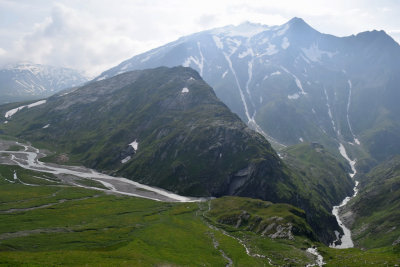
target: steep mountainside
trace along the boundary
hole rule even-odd
[[[208,196],[237,195],[263,199],[275,202],[286,202],[302,208],[307,212],[307,219],[318,236],[326,243],[334,239],[333,231],[339,229],[335,219],[330,213],[331,206],[339,202],[351,187],[343,186],[340,193],[334,196],[312,193],[319,186],[326,186],[315,178],[309,179],[286,167],[263,136],[251,130],[217,98],[212,88],[203,81],[197,72],[189,68],[179,67],[171,68],[161,67],[156,69],[128,72],[103,81],[94,82],[65,94],[56,95],[44,101],[19,109],[17,104],[2,106],[0,112],[5,115],[0,118],[0,132],[19,137],[59,153],[52,159],[78,163],[147,184],[158,186],[183,195]],[[347,176],[338,176],[337,180],[347,180]]]
[[[350,226],[354,242],[356,246],[364,248],[373,248],[385,246],[395,246],[400,247],[400,155],[387,161],[376,167],[367,174],[360,178],[361,183],[359,193],[355,199],[351,201],[342,213],[346,224]]]
[[[348,164],[345,160],[339,160],[336,156],[332,154],[324,147],[317,143],[302,143],[283,150],[281,153],[283,160],[291,169],[296,170],[297,175],[300,176],[303,181],[312,181],[307,184],[315,187],[304,188],[302,189],[318,196],[322,196],[320,205],[323,206],[330,212],[333,205],[337,205],[342,199],[352,194],[352,189],[354,183],[347,173],[350,171]]]
[[[161,66],[173,66],[180,65],[194,67],[200,74],[214,89],[219,98],[253,128],[264,134],[275,145],[290,145],[305,141],[320,142],[336,150],[340,142],[348,149],[367,150],[362,153],[356,153],[361,163],[371,165],[371,160],[360,160],[360,157],[368,158],[368,153],[378,162],[400,151],[400,107],[396,102],[400,95],[400,46],[383,31],[364,32],[359,34],[341,38],[321,33],[313,29],[301,19],[295,18],[280,26],[269,26],[247,23],[210,30],[183,37],[176,41],[134,57],[103,73],[96,80],[100,80],[130,70]]]
[[[19,63],[14,65],[10,65],[0,69],[0,104],[3,103],[19,101],[42,98],[53,94],[63,89],[80,85],[88,81],[86,77],[85,77],[77,71],[71,69],[54,67],[29,63]]]
[[[28,140],[49,144],[58,150],[72,154],[75,160],[97,169],[113,171],[139,181],[163,187],[183,194],[207,196],[211,195],[234,194],[249,191],[262,197],[265,193],[260,186],[261,181],[277,186],[288,177],[283,172],[281,161],[264,138],[246,127],[235,114],[231,113],[227,107],[218,100],[213,91],[194,70],[182,67],[173,69],[161,68],[153,70],[132,72],[104,81],[90,84],[68,94],[49,98],[46,103],[34,109],[23,109],[7,119],[6,130],[18,129],[17,135]],[[270,190],[278,199],[279,190]]]
[[[331,216],[332,207],[339,204],[345,197],[351,195],[354,183],[347,173],[351,169],[346,161],[329,152],[325,147],[317,143],[302,143],[285,149],[279,152],[284,162],[292,171],[292,175],[296,177],[298,191],[296,197],[308,196],[307,198],[297,203],[298,207],[305,209],[308,217],[313,216],[313,219],[309,218],[310,223],[314,229],[320,229],[319,233],[324,231],[320,228],[325,227],[318,223],[329,219],[331,225],[335,224]]]

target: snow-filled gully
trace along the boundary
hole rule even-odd
[[[348,126],[351,134],[353,138],[355,144],[360,145],[360,141],[358,140],[354,134],[350,123],[349,114],[350,106],[351,102],[352,90],[352,84],[350,80],[348,80],[349,90],[348,100],[347,107],[347,114],[346,114]]]
[[[276,140],[270,136],[265,133],[255,120],[256,110],[251,117],[249,110],[246,100],[244,92],[240,84],[235,70],[233,66],[231,58],[232,54],[236,51],[236,49],[229,54],[222,52],[235,79],[236,84],[238,88],[241,99],[245,112],[248,126],[253,129],[262,135],[268,140],[282,147],[287,147]],[[246,88],[245,88],[250,100],[251,98],[249,87],[252,78],[253,72],[254,52],[251,50],[249,50],[252,58],[248,63],[248,75],[249,77],[246,83]],[[252,103],[254,110],[255,108],[254,102]]]
[[[340,209],[346,205],[353,198],[357,195],[358,191],[358,186],[359,182],[355,180],[355,185],[353,189],[353,196],[348,196],[338,205],[333,207],[332,212],[336,219],[344,234],[341,237],[339,232],[335,231],[336,236],[336,240],[329,247],[341,249],[346,248],[351,248],[355,246],[351,238],[351,231],[345,226],[340,217],[339,214]],[[338,141],[339,144],[338,149],[343,158],[348,162],[351,168],[351,172],[349,174],[353,179],[357,172],[355,167],[356,161],[355,159],[353,160],[349,157],[345,148],[345,147],[341,141]],[[350,104],[351,102],[352,84],[348,79],[349,91],[347,106],[347,112],[346,116],[349,129],[352,135],[354,141],[353,145],[356,144],[360,145],[359,141],[354,134],[351,127],[349,116]],[[324,86],[324,91],[326,99],[326,105],[328,110],[328,114],[331,120],[333,130],[335,131],[339,140],[343,140],[340,131],[335,127],[335,123],[333,119],[332,112],[330,107],[328,95]],[[338,246],[337,243],[341,243]]]
[[[224,56],[228,63],[230,69],[232,73],[235,78],[236,83],[238,87],[241,99],[245,110],[245,114],[248,121],[252,120],[251,119],[248,108],[243,91],[241,87],[237,76],[232,64],[232,62],[230,58],[231,55],[229,55],[224,52],[223,51]]]

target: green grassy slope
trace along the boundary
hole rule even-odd
[[[234,197],[226,197],[202,203],[164,203],[138,198],[107,195],[102,192],[66,186],[57,183],[57,178],[43,173],[28,171],[15,166],[0,165],[0,266],[56,266],[60,265],[77,266],[193,266],[224,266],[231,260],[234,266],[267,266],[271,263],[277,265],[303,266],[314,262],[315,258],[304,250],[316,243],[329,264],[344,263],[348,266],[358,266],[366,259],[374,258],[376,264],[386,262],[390,265],[398,262],[393,251],[385,250],[362,252],[357,249],[342,251],[327,248],[309,239],[313,234],[305,220],[303,211],[287,204],[274,204],[264,201]],[[272,223],[283,225],[292,224],[293,239],[282,237],[272,238],[268,236],[274,231],[263,234],[258,230],[263,225],[268,225]],[[28,186],[19,182],[11,183],[15,171],[20,180],[26,183],[29,180],[38,186]],[[237,227],[237,220],[244,212],[250,216]],[[56,182],[47,184],[39,184],[41,176]],[[249,249],[250,256],[246,252],[244,245]],[[254,254],[265,255],[264,259]]]
[[[9,183],[15,170],[20,180],[25,182],[34,176],[49,178],[47,174],[28,171],[15,166],[0,165],[0,193],[1,198],[0,215],[0,264],[17,265],[21,264],[54,265],[64,264],[71,265],[79,265],[86,264],[95,266],[124,265],[141,265],[145,266],[170,264],[175,265],[195,265],[220,266],[226,264],[227,260],[222,258],[220,248],[238,265],[261,266],[265,263],[264,259],[248,256],[243,246],[233,238],[222,234],[217,228],[213,229],[204,220],[203,213],[207,211],[207,203],[200,204],[194,203],[165,203],[136,198],[107,195],[101,192],[78,188],[51,185],[29,186],[18,183]],[[284,205],[270,211],[270,215],[286,214],[290,216],[290,210],[297,210],[292,206]],[[213,241],[219,242],[218,249],[214,248]],[[285,243],[280,247],[287,247]]]

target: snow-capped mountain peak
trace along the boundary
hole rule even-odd
[[[197,33],[183,37],[173,42],[134,57],[103,73],[97,80],[108,78],[127,71],[165,66],[171,67],[181,65],[195,69],[214,89],[218,97],[247,123],[274,143],[274,140],[285,145],[297,143],[301,140],[323,142],[326,134],[335,140],[343,140],[356,145],[359,134],[369,129],[365,126],[363,130],[359,121],[367,120],[368,116],[360,116],[360,114],[369,114],[371,110],[359,105],[376,92],[389,90],[395,92],[400,61],[400,46],[382,31],[372,31],[346,37],[339,37],[321,33],[311,27],[302,18],[294,18],[284,24],[276,26],[270,26],[246,22],[235,26],[231,25]],[[395,98],[390,97],[384,101],[391,103]],[[371,119],[376,115],[370,114]]]
[[[27,62],[21,62],[13,64],[9,64],[0,69],[0,89],[1,103],[13,101],[19,101],[28,99],[45,97],[55,93],[63,89],[80,85],[88,81],[88,79],[78,71],[66,68],[55,67]]]
[[[223,27],[214,29],[210,31],[210,33],[218,36],[233,37],[237,37],[237,36],[241,37],[250,38],[262,32],[270,29],[270,27],[266,25],[259,24],[253,23],[246,21],[236,26],[232,25],[230,25]]]

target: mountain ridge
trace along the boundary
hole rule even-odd
[[[359,164],[368,162],[367,166],[360,166],[361,169],[367,169],[388,157],[392,156],[394,152],[382,150],[382,145],[376,146],[377,142],[387,145],[382,135],[390,135],[396,150],[400,145],[400,122],[396,115],[399,107],[393,102],[399,94],[397,88],[400,66],[400,46],[383,31],[371,31],[344,37],[338,37],[318,32],[300,18],[294,18],[281,26],[270,26],[247,23],[213,29],[182,37],[175,41],[135,56],[104,72],[94,80],[103,79],[128,70],[152,68],[159,66],[189,66],[197,70],[200,74],[214,89],[218,97],[235,113],[252,128],[264,135],[277,149],[305,141],[321,143],[339,155],[337,148],[341,142],[359,159]],[[247,33],[242,33],[241,28],[248,28]]]
[[[30,62],[21,62],[13,64],[9,64],[0,69],[0,95],[2,98],[0,103],[20,101],[43,98],[55,93],[63,89],[78,86],[88,81],[88,79],[79,72],[73,69],[56,67],[32,63]]]

